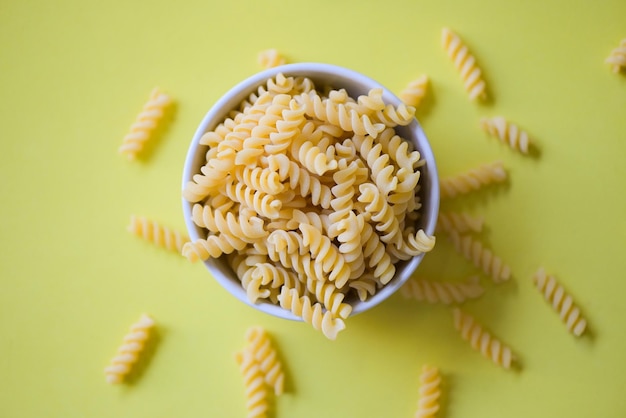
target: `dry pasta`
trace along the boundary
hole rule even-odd
[[[475,232],[481,232],[483,227],[483,219],[480,217],[475,217],[465,212],[440,212],[438,219],[438,228],[442,229],[445,231],[449,231],[453,229],[460,233]]]
[[[448,55],[453,61],[463,80],[465,89],[468,93],[471,100],[475,100],[477,98],[486,99],[486,85],[482,77],[481,70],[477,65],[474,56],[469,51],[467,47],[458,36],[448,28],[442,28],[442,44]]]
[[[133,366],[137,361],[150,335],[150,331],[154,326],[154,320],[145,314],[142,314],[138,322],[131,326],[130,331],[123,339],[123,344],[120,346],[116,355],[111,361],[110,365],[104,369],[107,382],[113,384],[121,383],[130,372]]]
[[[440,409],[439,400],[441,393],[440,387],[441,381],[441,377],[438,368],[430,365],[424,365],[420,377],[420,383],[418,405],[415,418],[433,418]]]
[[[123,139],[122,145],[118,149],[119,153],[124,154],[130,159],[136,158],[137,154],[141,152],[146,142],[150,139],[160,120],[163,118],[166,107],[170,105],[172,101],[170,97],[164,93],[158,87],[153,89],[147,102],[137,117],[135,122],[131,126],[130,131]]]
[[[489,164],[485,164],[460,174],[442,179],[440,180],[441,196],[442,199],[455,197],[460,194],[466,194],[480,189],[485,186],[495,183],[500,183],[506,181],[507,177],[507,173],[500,161]]]
[[[462,282],[442,282],[424,279],[409,279],[400,289],[401,294],[408,299],[414,299],[420,301],[425,301],[432,304],[437,303],[442,303],[448,305],[454,303],[458,304],[463,302],[468,299],[472,299],[480,297],[484,292],[484,288],[480,285],[478,276],[473,276]]]
[[[481,118],[480,125],[483,130],[489,134],[498,138],[502,142],[507,144],[512,148],[517,150],[524,154],[528,154],[530,143],[529,137],[527,133],[516,125],[511,123],[501,116],[497,116],[490,118]]]
[[[465,257],[469,261],[473,263],[475,267],[482,269],[484,273],[491,277],[494,282],[498,283],[509,279],[511,274],[509,266],[503,262],[500,258],[496,256],[478,240],[468,235],[462,235],[452,228],[448,233],[457,252]]]
[[[426,95],[428,86],[429,79],[426,75],[422,75],[408,83],[408,85],[400,92],[399,97],[403,102],[410,106],[417,108],[421,103]]]
[[[178,231],[166,227],[155,221],[142,217],[132,215],[127,229],[131,233],[168,250],[177,252],[180,254],[185,243],[189,242],[189,238],[184,234]]]
[[[275,395],[281,395],[284,390],[284,384],[285,376],[282,368],[282,364],[278,358],[278,354],[272,344],[268,333],[260,326],[249,328],[245,335],[250,349],[259,365],[265,381],[267,385],[273,389]]]
[[[207,147],[206,162],[184,187],[183,197],[192,204],[192,220],[203,232],[201,238],[183,245],[182,254],[192,261],[226,256],[251,303],[275,303],[299,316],[332,340],[345,328],[344,321],[352,311],[351,300],[366,300],[395,276],[395,263],[431,251],[437,240],[416,226],[421,206],[419,180],[425,163],[411,144],[396,134],[396,126],[408,125],[414,119],[415,107],[386,104],[382,99],[382,89],[372,89],[366,94],[352,99],[345,90],[327,88],[321,93],[309,79],[278,74],[256,90],[213,131],[204,134],[200,142]]]
[[[612,50],[610,55],[606,58],[605,63],[610,64],[614,73],[618,73],[621,69],[626,68],[626,38],[621,40],[619,46]]]
[[[246,405],[248,412],[248,418],[262,418],[267,416],[268,406],[268,392],[261,369],[253,353],[249,350],[244,350],[235,354],[235,359],[239,367],[244,382],[246,401]]]
[[[572,298],[558,282],[554,276],[547,275],[544,269],[540,268],[533,277],[533,281],[536,287],[543,295],[546,301],[551,304],[555,311],[557,312],[569,331],[577,337],[583,334],[587,325],[586,321],[582,316],[579,308],[574,303]]]
[[[453,308],[454,324],[456,329],[461,335],[464,340],[468,341],[475,350],[480,351],[483,356],[489,359],[494,363],[506,369],[510,368],[514,359],[511,349],[507,346],[503,344],[482,328],[482,326],[470,315],[461,311],[459,308]]]
[[[272,48],[272,49],[263,50],[259,52],[258,57],[258,62],[261,67],[266,68],[270,68],[282,65],[284,65],[286,62],[285,58],[278,52],[278,50]]]

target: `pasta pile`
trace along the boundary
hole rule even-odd
[[[121,383],[125,377],[131,370],[133,366],[137,361],[150,335],[150,331],[154,326],[154,320],[145,314],[142,314],[138,322],[132,325],[129,333],[124,338],[123,343],[118,350],[117,354],[111,361],[110,365],[105,368],[106,382],[113,384]]]
[[[151,92],[150,97],[137,117],[135,122],[131,126],[130,131],[123,139],[123,144],[118,148],[119,153],[126,155],[130,159],[135,159],[138,154],[143,150],[145,144],[152,136],[158,124],[163,117],[165,110],[172,102],[171,98],[157,87]]]
[[[626,38],[621,40],[619,46],[613,50],[612,50],[610,55],[606,58],[605,63],[610,64],[614,73],[618,73],[621,69],[626,68]]]
[[[264,417],[269,407],[269,395],[268,388],[272,389],[275,396],[281,395],[284,390],[284,374],[281,363],[266,331],[260,326],[249,328],[246,334],[247,345],[242,351],[235,353],[235,360],[239,365],[241,373],[244,379],[249,417]]]
[[[350,299],[365,300],[394,277],[396,262],[431,251],[436,239],[415,226],[420,212],[419,183],[423,161],[411,144],[396,134],[395,127],[412,123],[415,108],[402,104],[396,107],[382,101],[382,89],[374,89],[354,100],[345,90],[327,89],[320,92],[309,78],[278,75],[255,92],[212,131],[204,134],[199,143],[207,146],[205,164],[184,189],[183,197],[193,204],[193,222],[206,230],[206,237],[185,244],[182,252],[191,261],[226,256],[252,303],[264,301],[279,305],[299,316],[332,340],[345,326],[343,320],[351,314]]]

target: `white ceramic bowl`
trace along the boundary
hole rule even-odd
[[[401,103],[400,99],[379,83],[355,71],[333,65],[318,63],[299,63],[275,67],[258,73],[239,83],[231,89],[213,105],[200,124],[192,140],[185,162],[182,183],[184,187],[206,162],[206,146],[199,145],[199,141],[204,133],[212,130],[225,119],[230,111],[239,107],[242,101],[270,78],[282,73],[286,76],[305,76],[311,79],[318,88],[327,85],[336,89],[343,88],[354,98],[367,94],[371,88],[383,88],[383,100],[396,106]],[[428,141],[418,121],[414,120],[410,125],[397,127],[396,130],[399,135],[412,143],[426,163],[423,167],[420,179],[422,204],[421,215],[418,226],[431,236],[434,232],[439,208],[439,188],[438,175],[434,157]],[[210,259],[204,262],[206,267],[216,280],[230,293],[241,301],[263,312],[287,319],[302,320],[290,312],[269,302],[250,303],[240,281],[224,259]],[[386,299],[402,286],[419,265],[424,255],[422,254],[407,261],[397,263],[395,277],[374,295],[364,302],[357,298],[347,301],[353,306],[352,315],[365,311],[377,305]],[[192,219],[192,204],[183,198],[183,213],[191,241],[206,237],[206,231],[196,226]]]

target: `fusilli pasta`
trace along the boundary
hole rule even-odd
[[[441,377],[438,368],[428,365],[424,365],[420,377],[420,382],[418,406],[416,411],[415,418],[433,418],[440,409],[439,400],[441,393],[440,387],[441,381]]]
[[[480,217],[474,217],[465,212],[440,212],[438,219],[438,228],[440,228],[447,232],[453,229],[460,233],[475,232],[481,232],[483,227],[483,219]]]
[[[268,395],[266,386],[261,369],[253,354],[250,350],[244,350],[235,354],[235,358],[244,381],[246,401],[246,405],[248,412],[248,418],[262,418],[267,416],[268,406]]]
[[[138,360],[139,356],[143,350],[147,340],[149,339],[150,333],[155,324],[152,318],[145,314],[142,314],[138,322],[132,325],[128,334],[124,337],[122,346],[121,344],[116,355],[111,361],[110,365],[105,368],[106,381],[112,384],[121,383],[130,372],[133,366]]]
[[[614,73],[618,73],[621,69],[626,68],[626,38],[621,40],[619,46],[613,50],[612,50],[610,55],[606,58],[605,63],[610,64]]]
[[[552,305],[553,309],[557,312],[569,331],[577,337],[582,335],[586,328],[587,322],[582,316],[579,308],[574,303],[573,299],[558,282],[554,276],[547,275],[544,269],[540,268],[533,277],[533,281],[536,287],[543,295],[546,301]]]
[[[413,107],[417,108],[419,106],[426,95],[429,80],[426,75],[422,75],[408,83],[408,85],[400,92],[399,96],[402,101],[406,104]]]
[[[473,263],[475,267],[482,268],[483,272],[491,277],[494,282],[498,283],[509,279],[511,274],[509,266],[502,262],[500,258],[494,255],[489,249],[485,248],[481,242],[468,235],[461,235],[455,230],[450,230],[448,233],[457,252],[465,257],[469,261]]]
[[[502,163],[498,161],[494,163],[482,165],[478,167],[452,177],[448,177],[440,180],[441,198],[453,198],[460,194],[466,194],[480,189],[485,186],[495,183],[500,183],[506,181],[507,175]]]
[[[275,395],[281,395],[284,390],[284,384],[285,376],[282,368],[282,364],[278,358],[278,354],[272,344],[268,333],[260,326],[249,328],[246,334],[246,339],[249,345],[250,349],[260,366],[261,371],[264,375],[264,379],[267,384],[273,388]]]
[[[272,49],[263,50],[259,52],[258,57],[258,62],[261,67],[266,68],[270,68],[282,65],[285,65],[286,61],[277,50],[272,48]]]
[[[468,299],[477,298],[483,294],[484,290],[480,284],[478,276],[473,276],[462,282],[445,282],[423,279],[410,279],[400,288],[400,292],[405,298],[409,298],[430,303],[442,303],[448,305],[454,303],[458,304],[463,302]]]
[[[135,122],[131,126],[130,131],[123,139],[122,145],[118,149],[119,153],[124,154],[130,159],[134,159],[143,149],[145,144],[150,138],[157,126],[160,120],[163,118],[166,107],[170,105],[172,101],[170,97],[164,93],[158,87],[153,89],[147,102],[137,117]]]
[[[458,308],[453,308],[454,327],[459,331],[463,339],[469,342],[472,347],[494,363],[506,369],[509,369],[514,359],[511,349],[492,336],[480,326],[473,317],[468,314],[463,312]]]
[[[442,44],[448,55],[453,61],[463,80],[465,89],[468,93],[471,100],[478,98],[482,99],[486,99],[486,85],[482,77],[481,70],[477,65],[474,56],[470,54],[468,49],[457,35],[448,28],[442,28]]]
[[[132,215],[130,221],[128,228],[128,231],[142,238],[168,250],[180,253],[185,243],[189,242],[189,238],[185,234],[168,228],[152,220],[142,217]]]
[[[516,125],[511,123],[501,116],[498,116],[490,118],[481,118],[480,125],[483,130],[489,134],[498,138],[502,142],[507,144],[512,148],[518,150],[524,154],[528,154],[530,143],[529,137],[527,133]]]

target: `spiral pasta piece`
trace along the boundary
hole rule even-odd
[[[466,212],[445,212],[439,214],[438,223],[438,228],[440,228],[447,232],[453,229],[459,233],[476,232],[480,232],[482,231],[484,220],[480,217],[474,217]]]
[[[180,253],[185,243],[189,242],[189,238],[184,234],[175,230],[170,229],[162,225],[155,221],[142,217],[131,215],[130,223],[127,228],[129,232],[168,250]]]
[[[521,129],[516,125],[508,121],[503,116],[497,116],[490,118],[481,118],[480,125],[483,130],[489,134],[498,138],[502,142],[519,151],[524,154],[528,154],[530,143],[528,133]]]
[[[491,335],[480,326],[473,317],[468,314],[463,312],[458,308],[453,308],[454,324],[457,331],[459,331],[463,339],[469,342],[473,349],[481,352],[484,357],[490,359],[493,363],[508,370],[514,360],[514,356],[510,348],[502,343]]]
[[[145,144],[151,137],[159,122],[163,117],[166,107],[170,105],[172,101],[169,96],[156,87],[152,91],[148,100],[134,122],[130,127],[130,131],[123,139],[122,145],[118,149],[119,153],[124,154],[130,159],[135,159],[138,153],[142,151]]]
[[[333,283],[312,279],[310,278],[306,281],[307,289],[312,295],[314,295],[318,302],[322,303],[326,309],[332,313],[332,314],[344,319],[348,317],[352,311],[352,306],[343,302],[345,297]]]
[[[195,241],[185,243],[182,249],[182,253],[189,261],[194,262],[200,260],[206,260],[210,257],[217,258],[224,254],[229,254],[233,252],[242,250],[248,243],[237,237],[226,234],[218,234],[216,235],[210,235],[205,239],[199,239]]]
[[[418,301],[424,301],[432,304],[441,303],[448,305],[454,303],[459,304],[464,302],[464,300],[477,298],[484,293],[484,288],[480,285],[478,276],[473,276],[462,282],[443,282],[424,279],[412,279],[407,281],[400,289],[401,294],[407,299],[414,299]]]
[[[509,279],[511,274],[509,266],[502,262],[500,258],[494,255],[490,250],[485,248],[481,242],[468,235],[460,235],[455,229],[448,232],[450,237],[457,252],[465,257],[469,261],[473,263],[475,267],[482,268],[483,272],[491,277],[496,284]]]
[[[420,104],[426,95],[429,80],[426,75],[422,75],[408,83],[408,85],[400,92],[399,97],[405,104],[417,108]]]
[[[267,69],[279,66],[285,64],[286,62],[285,58],[279,53],[277,49],[269,49],[263,50],[258,53],[257,59],[260,66]]]
[[[299,297],[297,290],[283,287],[279,296],[280,306],[289,310],[296,315],[302,317],[303,320],[313,326],[314,329],[319,330],[330,340],[335,340],[339,332],[345,329],[345,324],[341,318],[337,318],[329,311],[324,312],[320,303],[312,304],[310,298],[306,296]]]
[[[228,183],[225,187],[225,194],[234,201],[238,202],[252,209],[262,216],[272,219],[278,217],[282,205],[282,201],[275,197],[249,187],[242,183]]]
[[[582,335],[586,328],[587,322],[582,316],[579,308],[574,303],[573,299],[558,282],[554,276],[547,275],[544,269],[540,268],[533,277],[533,281],[536,287],[543,295],[546,301],[552,305],[553,309],[557,312],[569,331],[573,334],[578,337]]]
[[[371,171],[371,177],[383,196],[387,196],[397,188],[398,180],[394,175],[394,169],[393,165],[389,164],[390,156],[383,152],[383,145],[379,143],[374,145],[374,138],[370,136],[362,137],[354,135],[353,140],[361,157],[366,160],[367,164]]]
[[[438,368],[430,365],[424,365],[420,377],[420,382],[418,406],[416,411],[415,418],[433,418],[440,409],[439,400],[441,394],[440,388],[441,378]]]
[[[142,314],[138,322],[132,325],[129,333],[127,333],[123,340],[123,344],[120,346],[116,355],[111,361],[110,365],[106,367],[104,371],[107,382],[113,384],[121,383],[130,372],[133,366],[137,361],[145,346],[146,341],[149,339],[151,330],[155,325],[154,320],[146,314]]]
[[[402,239],[402,235],[399,227],[399,223],[391,207],[385,199],[380,190],[373,183],[367,183],[359,185],[360,195],[357,200],[367,204],[365,211],[370,214],[372,221],[376,222],[376,229],[381,235],[380,240],[386,243],[393,244],[400,247]]]
[[[321,264],[324,272],[329,274],[328,278],[335,283],[338,288],[342,288],[348,281],[350,276],[350,271],[344,257],[328,237],[322,234],[318,229],[306,224],[302,224],[298,227],[302,233],[303,240],[303,244],[309,247],[312,256],[317,262]]]
[[[275,395],[281,395],[284,390],[284,385],[285,375],[282,366],[282,364],[278,358],[278,354],[272,343],[269,335],[263,327],[257,326],[248,329],[246,333],[246,339],[250,350],[253,354],[260,367],[261,372],[263,373],[266,384],[273,388]]]
[[[259,365],[255,358],[254,354],[249,350],[244,350],[235,354],[235,358],[244,382],[246,401],[246,407],[248,411],[248,418],[263,418],[267,416],[268,406],[268,394],[263,374]]]
[[[621,69],[626,68],[626,38],[621,40],[618,47],[611,51],[610,55],[606,58],[605,62],[611,65],[612,71],[615,73],[619,73]]]
[[[507,177],[507,173],[500,161],[483,165],[452,177],[445,178],[440,180],[441,198],[453,198],[460,194],[466,194],[480,189],[485,186],[506,181]]]
[[[468,93],[471,100],[475,100],[477,98],[486,99],[486,85],[482,77],[481,70],[477,65],[474,57],[458,36],[448,28],[442,28],[442,44],[448,55],[453,61],[463,80],[465,89]]]
[[[384,109],[377,111],[375,115],[374,120],[382,124],[383,126],[388,127],[405,126],[410,124],[415,119],[415,107],[402,103],[396,107],[390,104],[386,105]],[[375,138],[378,136],[376,136],[369,134]]]

